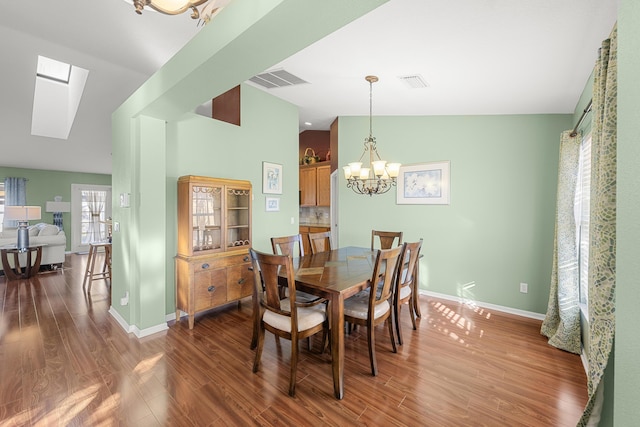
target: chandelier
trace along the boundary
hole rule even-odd
[[[400,163],[388,163],[382,159],[378,153],[376,145],[376,139],[372,135],[372,89],[373,83],[378,81],[378,76],[366,76],[365,79],[369,82],[370,88],[370,106],[369,135],[364,141],[364,150],[358,162],[353,162],[343,167],[345,177],[347,181],[347,188],[351,188],[355,193],[367,195],[382,194],[390,190],[396,183],[396,179],[399,173]],[[362,167],[362,160],[367,152],[369,153],[369,160],[368,167]]]
[[[136,13],[141,15],[145,5],[161,13],[169,15],[176,15],[181,14],[188,10],[191,10],[191,19],[200,19],[205,24],[209,22],[211,18],[232,0],[132,0]],[[208,1],[210,2],[199,10],[198,7]]]

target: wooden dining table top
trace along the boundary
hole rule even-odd
[[[365,247],[344,247],[326,252],[322,252],[293,259],[295,274],[296,285],[300,290],[307,291],[313,289],[318,296],[326,297],[332,293],[343,294],[343,299],[356,293],[365,288],[371,276],[377,252]]]

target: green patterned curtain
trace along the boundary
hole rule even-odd
[[[568,130],[561,134],[559,162],[556,216],[553,263],[550,292],[547,312],[541,328],[541,333],[549,338],[549,344],[566,351],[579,354],[581,350],[578,261],[576,242],[576,227],[574,211],[575,192],[579,166],[580,143],[582,139],[581,132],[572,138],[570,135],[572,131]]]
[[[578,426],[590,425],[592,415],[599,419],[601,400],[596,405],[596,394],[609,358],[613,344],[615,328],[616,221],[617,115],[617,24],[609,37],[602,44],[594,73],[593,104],[591,196],[589,267],[589,296],[590,336],[588,354],[588,386],[589,400]]]

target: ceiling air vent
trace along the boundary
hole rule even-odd
[[[399,76],[398,78],[408,87],[412,89],[425,88],[429,86],[423,78],[422,76],[418,75],[409,75],[405,76]]]
[[[308,82],[282,69],[259,74],[249,79],[250,81],[268,89],[303,84]]]

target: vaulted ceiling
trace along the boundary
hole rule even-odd
[[[616,0],[454,0],[391,0],[375,10],[265,71],[284,69],[309,83],[264,90],[297,105],[300,111],[300,129],[326,129],[336,116],[367,115],[369,111],[369,87],[364,77],[371,73],[381,78],[374,86],[373,115],[459,115],[572,113],[592,69],[601,41],[607,37],[616,21]],[[3,2],[0,15],[0,54],[4,60],[0,83],[0,166],[103,173],[111,173],[111,113],[150,76],[199,31],[198,24],[187,15],[168,16],[146,10],[140,17],[126,0],[88,2],[80,0],[56,0],[27,5],[22,2]],[[68,140],[34,136],[30,134],[35,80],[35,66],[39,54],[88,69],[90,75]],[[420,75],[429,87],[411,90],[399,77]]]

